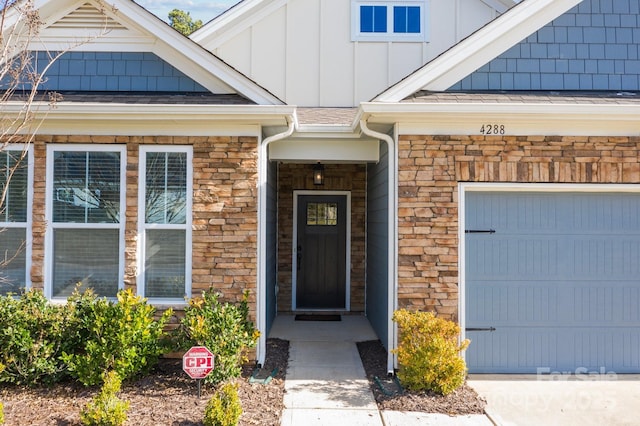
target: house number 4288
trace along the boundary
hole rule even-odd
[[[480,134],[487,135],[504,135],[505,133],[505,125],[503,124],[483,124],[480,129]]]

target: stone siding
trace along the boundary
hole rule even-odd
[[[590,183],[614,184],[627,183],[640,183],[640,137],[570,137],[550,136],[504,137],[482,136],[418,136],[402,135],[399,141],[398,219],[399,223],[398,294],[399,307],[435,311],[441,316],[456,320],[458,316],[458,182]]]
[[[257,282],[257,139],[253,137],[150,137],[96,136],[38,136],[34,144],[34,160],[33,249],[31,276],[33,287],[44,288],[44,263],[45,259],[44,238],[46,229],[45,212],[46,145],[50,143],[71,144],[127,144],[125,236],[125,288],[136,288],[137,262],[138,191],[140,179],[138,175],[139,145],[189,145],[193,147],[192,281],[192,294],[196,295],[212,287],[223,295],[224,300],[235,301],[240,300],[245,289],[250,291],[251,310],[255,313],[255,293]]]

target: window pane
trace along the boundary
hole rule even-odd
[[[99,296],[115,297],[118,289],[119,255],[119,230],[115,229],[98,230],[92,229],[55,229],[54,234],[53,287],[52,293],[54,297],[69,297],[78,283],[82,283],[81,289],[92,287]]]
[[[7,222],[27,222],[28,169],[26,158],[20,159],[22,152],[6,150],[0,153],[0,197],[4,194],[5,199],[0,199],[0,221]]]
[[[360,6],[360,32],[373,32],[373,6]]]
[[[5,228],[0,231],[0,295],[5,295],[9,292],[19,294],[21,290],[25,287],[26,273],[26,259],[25,252],[26,230],[23,228]]]
[[[183,152],[148,152],[146,159],[146,193],[145,219],[146,223],[167,224],[186,224],[187,180],[187,154]]]
[[[381,32],[383,33],[387,32],[387,6],[378,6],[362,5],[360,8],[360,32],[367,33],[377,33]]]
[[[412,6],[407,8],[407,33],[421,33],[420,20],[420,7],[416,6]]]
[[[387,6],[374,6],[374,32],[379,33],[387,33]]]
[[[326,225],[334,226],[337,225],[337,203],[307,203],[307,226]]]
[[[184,298],[186,293],[185,289],[186,253],[186,230],[146,230],[145,263],[145,297],[172,298]]]
[[[394,6],[394,33],[420,33],[420,6]]]
[[[104,152],[56,151],[54,155],[54,186],[53,195],[53,222],[82,223],[118,223],[120,214],[120,152]]]

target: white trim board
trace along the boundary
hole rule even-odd
[[[298,310],[296,304],[297,263],[297,242],[298,228],[297,224],[298,200],[298,196],[329,195],[340,195],[346,197],[346,230],[345,277],[345,308],[337,310],[348,312],[350,311],[350,296],[351,288],[350,284],[351,256],[351,191],[297,190],[293,192],[293,231],[292,246],[291,250],[292,254],[292,299],[291,301],[292,311]],[[304,311],[336,311],[336,309],[301,309]]]

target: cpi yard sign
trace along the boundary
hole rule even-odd
[[[188,375],[193,379],[202,379],[211,373],[214,367],[214,355],[209,349],[203,346],[194,346],[185,353],[183,357],[183,369],[187,375]]]

